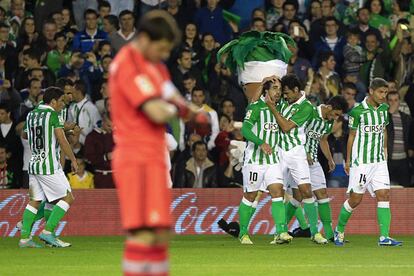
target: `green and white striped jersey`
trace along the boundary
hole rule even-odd
[[[242,131],[247,141],[247,144],[244,155],[244,164],[269,165],[278,163],[279,161],[278,151],[279,127],[274,116],[268,107],[263,96],[259,100],[253,103],[249,104],[243,124],[243,128]],[[259,146],[264,143],[270,144],[274,152],[270,155],[264,154]],[[247,128],[252,130],[252,135],[246,135],[243,129]]]
[[[280,131],[279,147],[286,151],[300,145],[305,145],[306,141],[305,123],[312,118],[314,106],[306,99],[304,92],[303,93],[302,97],[298,99],[295,103],[289,104],[284,100],[279,103],[278,109],[281,114],[285,119],[290,120],[295,123],[297,127],[293,128],[287,133]]]
[[[69,108],[70,107],[66,106],[59,112],[59,118],[60,118],[62,122],[66,122],[68,119],[68,112]]]
[[[328,121],[323,119],[321,105],[317,107],[314,107],[313,116],[305,125],[306,139],[305,150],[311,157],[313,161],[317,162],[319,158],[317,158],[320,141],[323,136],[331,133],[334,121]]]
[[[388,112],[389,106],[385,103],[375,108],[367,103],[367,97],[362,102],[351,110],[349,114],[349,128],[355,130],[356,130],[356,136],[352,146],[351,159],[351,166],[358,166],[362,164],[370,164],[385,161],[384,145],[384,133],[389,122],[389,117]]]
[[[25,132],[27,133],[29,146],[31,151],[31,156],[29,163],[28,174],[34,174],[47,175],[54,174],[57,170],[61,168],[60,161],[60,148],[55,135],[54,130],[57,128],[63,128],[63,123],[59,118],[58,113],[51,107],[47,105],[41,104],[28,114],[25,123]]]

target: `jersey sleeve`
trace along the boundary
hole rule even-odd
[[[294,113],[290,119],[293,122],[299,127],[300,127],[303,125],[310,119],[314,116],[314,112],[313,107],[311,104],[305,104],[307,105],[300,106],[300,107],[296,113]]]
[[[326,123],[326,125],[325,129],[324,134],[328,135],[332,133],[332,132],[334,121],[330,121]]]
[[[246,138],[246,140],[250,141],[257,145],[261,145],[265,142],[263,141],[253,133],[252,129],[259,116],[259,109],[254,104],[250,104],[247,109],[246,115],[244,119],[243,124],[241,131],[242,131],[242,135]]]
[[[255,104],[250,104],[247,108],[246,114],[244,119],[243,124],[248,124],[251,126],[253,126],[257,120],[259,112],[259,111],[257,107]]]
[[[57,112],[52,112],[50,120],[51,125],[55,128],[62,128],[64,127],[64,123],[60,116],[59,116]]]
[[[360,113],[357,108],[354,108],[350,111],[349,116],[349,128],[354,130],[357,129],[360,123]]]

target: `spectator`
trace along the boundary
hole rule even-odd
[[[300,21],[296,19],[291,21],[289,25],[288,34],[294,39],[296,43],[297,51],[296,55],[300,57],[311,61],[314,54],[313,46],[308,35],[305,28]]]
[[[414,64],[413,45],[410,37],[404,37],[404,33],[400,26],[397,29],[398,42],[392,52],[393,60],[395,65],[394,70],[393,79],[398,80],[400,85],[400,86],[407,85],[413,82],[414,80],[413,76],[414,72]]]
[[[325,52],[320,52],[319,55],[319,63],[318,61],[319,66],[318,75],[322,78],[322,82],[325,90],[327,94],[325,99],[338,95],[340,88],[341,84],[341,80],[338,74],[334,71],[336,63],[333,51],[327,51]]]
[[[129,42],[135,37],[136,31],[135,26],[134,28],[135,20],[134,15],[131,11],[127,10],[125,10],[120,13],[119,17],[120,25],[120,29],[109,37],[109,40],[113,49],[114,49],[115,53],[119,51],[121,48],[123,46]]]
[[[405,19],[410,20],[412,15],[411,16],[410,9],[410,1],[408,0],[396,0],[392,2],[392,13],[390,17],[389,17],[391,21],[393,31],[394,30],[395,30],[400,19]]]
[[[350,29],[347,34],[347,43],[344,48],[343,52],[344,60],[343,68],[343,72],[348,75],[358,76],[360,69],[361,65],[366,62],[366,55],[364,51],[360,45],[359,31],[355,29]]]
[[[252,30],[262,32],[266,31],[266,21],[261,18],[254,18],[252,21],[251,27],[250,30]]]
[[[217,54],[216,47],[216,42],[214,36],[210,33],[204,33],[202,37],[202,50],[200,56],[200,61],[198,62],[199,68],[201,72],[202,78],[204,84],[208,84],[211,74],[215,74],[214,70],[216,63],[217,65],[216,52]]]
[[[200,33],[205,34],[210,32],[220,45],[223,45],[231,39],[231,35],[232,31],[228,23],[224,20],[223,15],[223,10],[220,6],[219,8],[218,5],[219,0],[207,0],[207,6],[201,8],[196,12],[195,17],[195,21],[199,29]]]
[[[86,138],[84,150],[86,160],[91,164],[94,169],[95,177],[95,188],[115,188],[112,176],[111,163],[114,144],[112,133],[112,123],[107,113],[103,116],[102,127],[100,128],[95,128]]]
[[[286,0],[283,4],[283,11],[282,15],[277,22],[276,25],[277,26],[275,30],[279,32],[289,33],[288,32],[290,22],[296,19],[297,19],[298,4],[296,1],[292,0]]]
[[[189,11],[184,10],[180,4],[181,1],[175,0],[167,0],[167,5],[166,9],[168,13],[172,15],[176,21],[178,25],[181,30],[184,30],[186,25],[190,20],[189,15],[192,14],[187,12]]]
[[[39,37],[39,35],[36,31],[35,26],[35,22],[33,17],[27,17],[22,21],[22,26],[19,30],[19,34],[16,40],[17,47],[17,51],[20,52],[23,48],[26,45],[30,45],[28,46],[33,47],[37,41]]]
[[[282,15],[283,11],[283,5],[285,0],[271,0],[268,8],[266,14],[266,25],[268,30],[272,29],[273,27]]]
[[[54,22],[55,23],[57,28],[57,32],[61,32],[65,30],[64,29],[65,26],[63,22],[63,17],[61,11],[56,11],[52,13],[51,13],[50,17]]]
[[[189,101],[191,101],[191,98],[192,92],[196,86],[197,82],[196,81],[196,77],[190,73],[185,73],[183,76],[183,90],[180,90],[181,94]]]
[[[320,37],[314,44],[314,49],[316,54],[315,57],[317,57],[320,52],[327,51],[333,51],[336,64],[336,72],[342,72],[343,56],[343,50],[346,43],[346,39],[338,34],[339,27],[337,21],[334,17],[326,17],[325,20],[325,29],[326,35]],[[317,60],[315,58],[313,62],[315,64]]]
[[[79,141],[81,145],[84,145],[86,137],[91,131],[101,123],[101,117],[97,108],[86,96],[86,87],[83,81],[77,81],[74,86],[73,93],[73,97],[74,103],[70,106],[69,111],[69,121],[75,122],[81,129]]]
[[[106,16],[110,15],[111,11],[111,4],[107,1],[102,0],[104,1],[99,1],[98,6],[98,12],[99,16],[98,21],[98,29],[103,30],[103,21]]]
[[[190,51],[192,55],[193,66],[194,64],[195,66],[198,62],[200,57],[199,56],[202,48],[201,43],[199,39],[197,28],[197,27],[194,23],[190,22],[185,26],[183,34],[183,43],[182,48],[184,48]]]
[[[367,88],[372,79],[379,77],[386,79],[390,79],[390,62],[392,59],[391,49],[387,45],[383,50],[380,46],[380,42],[377,37],[374,33],[370,33],[366,35],[365,47],[367,51],[367,60],[362,66],[360,72],[360,78]]]
[[[65,34],[61,32],[55,35],[56,48],[48,53],[47,55],[47,59],[46,63],[50,71],[52,71],[56,77],[61,67],[70,62],[71,52],[67,50],[67,40]]]
[[[208,123],[203,123],[195,124],[193,120],[187,123],[186,130],[187,133],[191,133],[195,132],[201,135],[203,139],[207,144],[209,150],[212,150],[215,146],[215,140],[219,132],[219,128],[218,117],[217,112],[205,103],[206,96],[205,91],[201,88],[195,88],[192,93],[192,103],[208,114],[210,119]]]
[[[379,30],[381,34],[383,39],[386,39],[390,37],[391,23],[391,21],[386,17],[386,13],[384,7],[384,2],[381,0],[367,0],[366,4],[365,2],[365,7],[369,9],[370,13],[370,16],[369,25]]]
[[[412,186],[411,179],[412,174],[409,165],[409,158],[414,158],[414,142],[412,138],[414,134],[414,125],[410,116],[400,111],[399,112],[400,98],[398,92],[389,92],[387,95],[387,101],[389,105],[389,123],[387,127],[388,140],[387,141],[388,165],[391,182],[397,183],[403,186],[408,187]]]
[[[94,187],[94,175],[90,172],[86,170],[85,169],[85,162],[83,158],[79,157],[76,158],[78,166],[78,169],[76,173],[72,172],[71,172],[67,175],[70,185],[72,189],[93,189]]]
[[[96,74],[97,78],[93,81],[92,86],[92,90],[91,97],[92,101],[96,102],[99,99],[101,99],[101,89],[102,85],[108,81],[109,75],[109,67],[112,61],[112,57],[108,55],[102,57],[101,62],[99,66],[99,69]]]
[[[317,19],[311,24],[309,33],[311,41],[315,42],[319,40],[325,33],[325,22],[327,18],[331,18],[334,17],[335,13],[335,4],[334,0],[322,0],[321,2],[322,18],[318,19]],[[342,22],[341,21],[337,21],[338,28],[337,35],[341,36],[345,35],[346,28]]]
[[[221,102],[220,111],[221,114],[226,116],[229,121],[229,123],[235,120],[235,113],[236,109],[233,100],[230,98],[226,98]],[[221,130],[222,130],[221,126],[220,129]]]
[[[9,80],[5,79],[1,81],[0,82],[0,104],[2,104],[6,103],[11,113],[11,118],[16,119],[18,119],[21,100],[20,94],[13,88],[11,83]]]
[[[106,107],[108,100],[109,100],[108,95],[108,87],[107,82],[103,82],[100,89],[101,99],[97,100],[95,103],[96,107],[97,107],[101,117],[103,117],[105,113],[109,112],[108,111]]]
[[[108,0],[111,6],[111,13],[114,15],[118,16],[122,11],[127,10],[134,11],[134,6],[136,2],[137,1],[131,0]]]
[[[43,23],[42,32],[42,34],[37,41],[35,46],[36,50],[42,54],[46,52],[48,52],[52,50],[56,47],[55,36],[57,32],[57,27],[56,23],[52,20],[48,20]]]
[[[0,144],[0,190],[3,189],[15,189],[19,188],[18,183],[16,178],[17,176],[17,172],[13,170],[13,168],[12,167],[8,165],[9,153],[6,145],[2,144]]]
[[[308,32],[309,32],[312,23],[322,18],[322,9],[321,2],[318,0],[312,0],[308,11],[307,19],[305,19],[303,23],[306,27]]]
[[[108,37],[110,37],[116,33],[118,31],[119,27],[119,22],[118,17],[117,17],[114,15],[108,15],[103,18],[102,29],[102,30],[108,34]]]
[[[4,23],[0,22],[0,52],[3,56],[5,59],[5,66],[7,75],[3,76],[11,80],[11,78],[14,74],[17,69],[18,63],[17,57],[16,50],[15,46],[9,40],[9,35],[10,27]]]
[[[369,9],[364,7],[358,9],[357,14],[357,25],[355,26],[357,30],[358,30],[360,35],[360,39],[362,43],[362,45],[365,49],[365,43],[367,34],[371,34],[371,33],[375,34],[380,41],[382,41],[382,37],[380,31],[377,29],[369,25],[370,13]]]
[[[176,187],[183,188],[212,188],[217,187],[217,170],[215,165],[212,161],[208,159],[207,154],[207,146],[204,142],[198,141],[193,144],[192,149],[192,157],[186,162],[186,166],[184,171],[181,175],[181,180],[177,183],[175,183]]]
[[[19,92],[21,96],[24,101],[21,104],[19,115],[19,117],[27,113],[28,110],[31,110],[39,104],[38,100],[39,96],[43,91],[42,92],[41,81],[38,79],[34,78],[29,81],[29,87]]]
[[[186,139],[180,139],[179,144],[179,150],[181,150],[174,155],[173,164],[174,162],[175,166],[173,170],[173,174],[172,180],[173,178],[173,183],[175,183],[179,184],[180,179],[181,181],[182,174],[185,168],[187,160],[191,158],[191,149],[193,144],[198,141],[202,141],[202,137],[199,135],[195,133],[190,133]]]
[[[63,29],[65,33],[68,32],[69,29],[77,29],[77,28],[74,17],[73,16],[71,8],[65,7],[61,10],[62,18]]]
[[[78,50],[84,53],[90,52],[96,50],[100,41],[107,40],[107,34],[103,31],[99,30],[97,27],[97,21],[98,15],[96,11],[91,9],[87,9],[84,13],[85,24],[85,28],[83,31],[76,33],[76,34],[73,40],[72,50]]]
[[[16,172],[16,181],[20,178],[22,166],[22,156],[23,150],[20,138],[17,134],[16,129],[16,123],[14,123],[11,117],[11,112],[7,104],[0,104],[0,131],[1,129],[0,138],[0,144],[7,145],[8,151],[10,152],[11,156],[7,162],[11,172]]]
[[[288,45],[289,50],[293,53],[292,54],[288,67],[288,73],[293,73],[298,77],[302,84],[306,84],[308,80],[308,71],[313,69],[310,63],[307,59],[298,56],[298,48],[293,46],[294,45]],[[297,47],[300,44],[296,44]]]
[[[346,101],[348,105],[348,111],[349,111],[353,108],[354,108],[357,103],[355,99],[355,98],[357,94],[357,88],[354,83],[349,82],[345,82],[342,87],[341,91],[341,95],[343,96]]]
[[[190,51],[186,49],[182,49],[177,59],[177,66],[171,69],[172,80],[179,90],[180,91],[185,91],[183,85],[183,78],[186,73],[188,73],[195,77],[198,82],[199,85],[201,81],[201,74],[196,67],[193,68],[192,61],[192,55]]]

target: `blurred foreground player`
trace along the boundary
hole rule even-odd
[[[122,264],[124,275],[168,275],[169,269],[167,253],[170,223],[170,209],[171,195],[168,187],[169,179],[169,172],[167,166],[168,154],[165,136],[165,123],[178,113],[182,117],[187,118],[194,114],[192,106],[186,104],[170,80],[167,69],[161,62],[169,57],[171,50],[180,39],[180,33],[174,20],[167,12],[158,10],[149,12],[142,18],[137,31],[137,37],[129,44],[122,48],[111,65],[109,84],[111,103],[111,115],[113,120],[115,148],[112,162],[114,173],[114,178],[118,193],[123,227],[128,232]]]

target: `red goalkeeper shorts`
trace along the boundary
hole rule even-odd
[[[169,175],[168,169],[163,162],[150,162],[145,163],[141,161],[123,160],[116,159],[113,163],[114,178],[117,189],[120,205],[121,217],[123,228],[129,230],[144,228],[169,228],[171,223],[170,211],[171,195],[171,191],[168,187]]]

